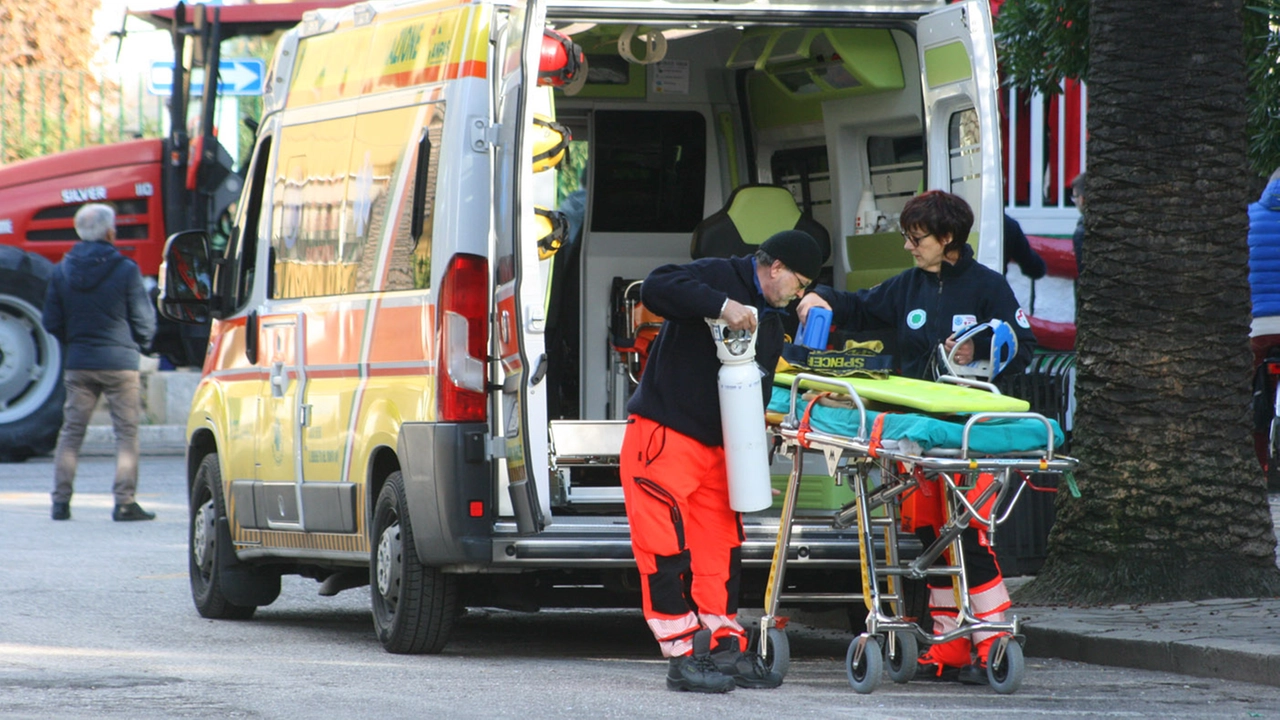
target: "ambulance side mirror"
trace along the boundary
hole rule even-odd
[[[192,230],[173,234],[166,242],[163,261],[158,280],[159,285],[158,310],[162,316],[173,321],[194,324],[206,323],[209,319],[212,300],[212,287],[213,267],[208,232]]]

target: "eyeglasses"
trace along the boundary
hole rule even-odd
[[[918,247],[923,240],[933,235],[931,232],[920,236],[914,236],[904,230],[900,232],[904,239],[904,240],[912,244],[912,246]]]
[[[814,282],[813,280],[808,280],[790,268],[786,268],[800,284],[800,290],[806,290],[812,286]]]

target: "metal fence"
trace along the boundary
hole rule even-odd
[[[0,68],[0,164],[88,146],[118,142],[126,139],[160,136],[164,131],[165,99],[147,94],[145,78],[140,75],[127,78],[102,78],[89,72],[35,67]]]

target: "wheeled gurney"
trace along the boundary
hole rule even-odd
[[[893,377],[890,381],[778,374],[775,384],[768,414],[770,429],[791,461],[760,626],[758,650],[766,663],[785,675],[790,660],[784,620],[777,613],[781,600],[844,601],[848,596],[786,596],[782,593],[792,526],[806,449],[823,453],[828,476],[837,484],[848,482],[855,499],[834,513],[832,521],[837,528],[857,527],[863,604],[867,607],[866,630],[851,642],[845,659],[849,684],[860,693],[872,693],[886,672],[894,682],[905,683],[915,676],[921,643],[937,644],[977,632],[1001,632],[987,656],[988,680],[996,693],[1015,693],[1025,673],[1018,618],[1005,622],[982,621],[971,609],[962,549],[962,532],[973,523],[982,526],[993,544],[996,528],[1007,519],[1028,484],[1026,473],[1072,473],[1078,461],[1054,453],[1065,441],[1057,422],[1028,411],[1027,402],[1000,394],[992,384],[946,377],[939,384]],[[901,558],[899,536],[903,503],[925,478],[935,478],[943,496],[943,521],[936,539],[911,560]],[[907,614],[903,579],[921,580],[939,576],[950,576],[958,610],[958,628],[936,636]],[[868,401],[892,403],[905,412],[877,412],[867,408]],[[881,556],[875,551],[878,537],[883,540]],[[978,478],[985,474],[991,477],[978,488]]]

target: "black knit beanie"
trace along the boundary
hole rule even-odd
[[[821,250],[816,240],[806,232],[792,229],[779,232],[771,236],[759,248],[775,259],[781,261],[788,268],[810,280],[816,279],[821,269],[823,261]]]

